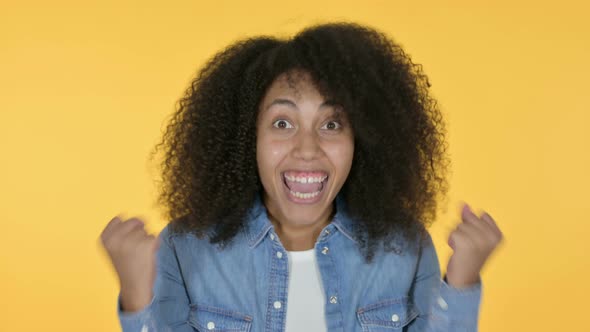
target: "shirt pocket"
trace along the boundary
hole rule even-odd
[[[250,331],[252,322],[252,317],[235,311],[211,306],[198,304],[191,304],[191,308],[189,316],[189,324],[198,331],[216,331],[239,332],[246,332]]]
[[[357,317],[361,325],[363,331],[368,332],[382,332],[396,330],[401,330],[417,317],[418,313],[409,300],[409,296],[404,296],[402,297],[389,299],[380,301],[376,303],[368,305],[357,310]]]

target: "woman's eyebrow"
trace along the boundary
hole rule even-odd
[[[266,111],[267,110],[272,106],[277,105],[285,105],[294,108],[298,110],[298,108],[296,104],[292,101],[288,99],[278,98],[274,100],[266,107]],[[340,104],[335,101],[331,99],[324,101],[325,102],[320,105],[320,109],[327,106],[339,106]]]

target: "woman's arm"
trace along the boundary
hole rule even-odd
[[[407,332],[476,332],[478,328],[478,319],[482,285],[481,280],[474,284],[463,288],[456,288],[449,285],[445,280],[441,279],[439,261],[430,234],[428,234],[420,250],[418,265],[411,294],[415,306],[419,313],[418,317],[408,326]]]
[[[415,279],[413,292],[415,303],[420,312],[420,317],[408,331],[477,331],[478,315],[482,288],[480,272],[486,261],[497,247],[503,240],[503,235],[495,221],[488,213],[484,212],[479,216],[474,213],[468,205],[464,203],[461,213],[462,221],[449,236],[448,244],[454,251],[448,263],[445,278],[441,281],[439,263],[431,237],[429,233],[421,246],[417,271]]]
[[[117,308],[118,316],[123,332],[194,332],[194,330],[188,323],[189,312],[190,310],[189,301],[184,282],[181,274],[174,246],[169,236],[168,227],[165,227],[159,235],[161,244],[157,252],[157,271],[153,291],[154,295],[150,303],[140,311],[132,312],[125,312],[121,309],[120,293],[117,300]]]

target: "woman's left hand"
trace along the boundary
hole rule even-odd
[[[458,288],[463,288],[468,287],[480,281],[480,272],[487,259],[503,239],[502,233],[490,215],[484,212],[480,217],[473,213],[467,204],[462,207],[461,217],[462,221],[449,236],[448,244],[454,251],[450,259],[447,267],[446,278],[447,283],[452,286]]]

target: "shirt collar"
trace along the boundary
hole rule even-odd
[[[247,215],[248,223],[247,223],[245,232],[248,243],[251,248],[256,247],[273,227],[273,226],[268,217],[267,211],[262,201],[261,195],[256,195],[254,202]],[[330,229],[335,228],[342,232],[344,236],[354,242],[360,242],[355,232],[357,226],[355,224],[346,212],[346,208],[344,200],[340,192],[335,199],[336,208],[336,212],[331,223],[325,228]]]
[[[342,194],[340,192],[335,199],[336,207],[336,213],[333,218],[332,224],[340,231],[349,239],[354,242],[359,243],[360,241],[358,229],[359,225],[354,222],[354,221],[347,212],[346,205]]]
[[[247,222],[245,231],[247,240],[250,247],[254,247],[258,245],[264,237],[273,226],[269,220],[266,208],[262,203],[261,194],[257,194],[255,198],[252,206],[247,215]]]

